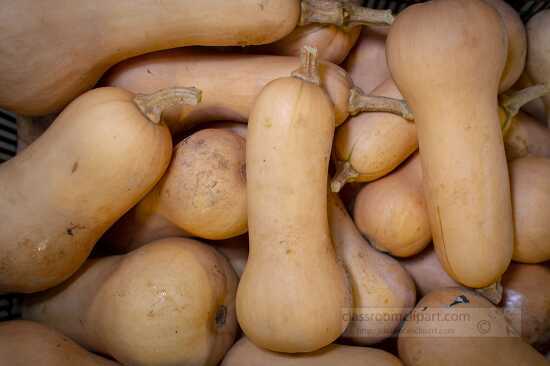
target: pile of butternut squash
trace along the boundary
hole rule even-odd
[[[0,365],[113,365],[144,366],[377,365],[382,366],[547,365],[550,341],[550,8],[525,21],[503,0],[434,0],[412,5],[397,14],[363,7],[360,0],[168,0],[68,2],[22,0],[5,3],[0,14],[2,29],[0,40],[0,107],[18,114],[19,155],[0,165],[0,295],[16,293],[23,297],[21,320],[0,321]]]

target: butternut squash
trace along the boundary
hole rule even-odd
[[[18,320],[0,322],[0,358],[3,364],[13,366],[26,366],[30,365],[53,366],[72,366],[76,365],[87,366],[115,366],[119,364],[89,352],[84,349],[73,341],[54,330],[34,322]]]
[[[225,258],[211,247],[190,239],[180,238],[169,238],[150,243],[124,256],[112,256],[88,261],[79,273],[62,286],[27,298],[23,307],[23,317],[43,323],[57,329],[91,350],[110,355],[125,365],[217,365],[234,340],[237,328],[234,310],[234,299],[237,281],[236,275]]]
[[[358,41],[346,60],[344,68],[346,69],[355,85],[363,90],[364,93],[369,94],[383,82],[391,77],[387,64],[385,46],[385,42],[387,34],[379,32],[375,29],[364,27]]]
[[[243,234],[243,235],[229,239],[212,242],[209,243],[213,246],[219,251],[226,256],[239,278],[241,277],[244,271],[248,257],[249,253],[248,247],[249,243],[249,238],[247,234]]]
[[[331,366],[335,365],[358,366],[370,365],[385,366],[401,366],[402,364],[396,357],[385,351],[373,348],[345,346],[345,345],[332,344],[322,349],[315,352],[302,354],[285,354],[268,351],[256,346],[248,338],[243,337],[231,348],[222,362],[221,366],[262,366],[266,365],[279,366]]]
[[[44,133],[45,130],[52,124],[56,117],[56,115],[51,115],[37,118],[33,118],[18,116],[16,117],[17,135],[17,154],[19,154],[28,146]]]
[[[331,187],[333,191],[339,191],[344,183],[352,181],[365,182],[375,180],[384,176],[393,170],[418,148],[418,143],[415,124],[395,114],[381,112],[377,113],[363,113],[353,117],[337,129],[334,145],[336,158],[341,164],[334,179],[332,180]],[[371,95],[402,99],[401,94],[391,79],[387,79],[374,90]]]
[[[230,121],[217,121],[219,122],[214,122],[204,125],[204,129],[205,128],[224,129],[232,132],[240,136],[245,139],[246,139],[247,131],[247,125],[243,123],[234,122]]]
[[[433,247],[430,246],[420,253],[412,257],[402,258],[399,259],[400,264],[405,268],[415,282],[417,292],[419,297],[423,297],[433,291],[448,287],[457,287],[460,285],[448,275],[441,265]]]
[[[0,85],[17,85],[18,92],[4,88],[0,93],[0,106],[23,115],[35,116],[48,114],[59,110],[81,93],[91,88],[109,67],[127,58],[159,50],[190,45],[220,46],[270,43],[290,33],[297,25],[300,15],[300,1],[294,0],[262,1],[241,0],[228,2],[219,0],[158,2],[149,0],[141,2],[138,7],[132,0],[118,1],[115,7],[111,1],[102,0],[90,6],[81,6],[75,3],[68,5],[62,0],[53,0],[37,3],[32,0],[22,0],[5,5],[0,20],[2,27],[2,48],[12,50],[3,55],[0,62]],[[82,24],[97,24],[93,27],[83,27]]]
[[[548,209],[550,205],[550,159],[535,157],[527,157],[514,160],[510,163],[510,176],[512,191],[515,231],[515,236],[513,260],[525,263],[538,263],[550,260],[550,227],[548,223]]]
[[[502,75],[500,83],[499,91],[503,92],[511,88],[520,77],[525,67],[527,52],[527,36],[524,24],[520,16],[515,9],[503,0],[484,0],[495,8],[502,18],[507,33],[508,45],[508,53],[506,63]]]
[[[407,257],[419,253],[430,243],[432,237],[429,223],[429,219],[422,187],[422,168],[419,154],[415,154],[396,171],[385,177],[366,185],[356,197],[353,214],[355,222],[359,230],[369,241],[378,250],[400,257]]]
[[[512,160],[530,155],[534,156],[550,158],[550,129],[540,124],[537,120],[526,113],[520,112],[513,119],[509,129],[504,136],[504,141],[506,153],[509,160]]]
[[[291,56],[299,56],[303,46],[309,46],[317,49],[319,59],[328,61],[337,64],[342,63],[356,42],[361,31],[362,26],[356,26],[344,28],[333,25],[313,24],[298,27],[288,35],[277,41],[266,45],[248,48],[248,52],[259,53],[264,53]],[[381,23],[390,23],[394,20],[391,11],[377,11],[370,9],[373,14],[380,14],[383,18],[379,19]],[[361,4],[362,0],[339,0],[345,6],[356,7]],[[330,3],[330,0],[325,2]]]
[[[334,341],[346,328],[347,322],[343,317],[343,309],[351,307],[351,298],[345,271],[336,258],[329,232],[327,214],[327,185],[328,165],[334,129],[334,109],[327,94],[319,85],[318,66],[314,49],[304,52],[301,68],[290,77],[279,78],[267,84],[258,96],[250,115],[246,151],[248,215],[250,250],[248,262],[240,281],[237,293],[237,316],[242,330],[256,345],[269,350],[292,353],[316,351]]]
[[[408,7],[401,13],[391,28],[386,44],[389,67],[397,86],[409,104],[415,117],[424,177],[424,189],[436,252],[445,269],[453,279],[469,287],[480,288],[496,282],[509,265],[513,249],[513,228],[510,192],[506,160],[496,104],[500,78],[506,62],[507,39],[501,18],[494,8],[480,0],[440,0]]]
[[[536,265],[512,263],[502,277],[502,299],[499,306],[514,329],[518,331],[525,342],[540,345],[546,343],[549,337],[550,321],[550,293],[547,285],[550,280],[550,270],[547,265]],[[410,258],[401,259],[400,264],[404,267],[414,280],[419,296],[424,296],[433,291],[440,290],[446,287],[454,287],[459,286],[445,271],[442,267],[433,248],[429,248],[420,254]]]
[[[494,307],[489,301],[473,292],[459,288],[446,288],[429,293],[417,305],[401,329],[398,340],[399,357],[406,366],[426,366],[439,365],[454,366],[465,365],[488,366],[496,365],[509,366],[525,366],[548,365],[543,356],[521,339],[505,318],[502,312]]]
[[[509,268],[502,277],[502,282],[504,289],[502,306],[506,317],[517,330],[520,330],[521,335],[525,342],[538,345],[543,345],[547,343],[550,337],[550,288],[548,284],[550,280],[550,269],[547,264],[537,265],[512,263]]]
[[[20,154],[0,166],[0,292],[34,292],[50,288],[64,281],[80,267],[101,235],[120,217],[154,187],[168,166],[172,149],[170,133],[164,124],[159,122],[163,107],[182,102],[196,103],[200,95],[196,89],[169,89],[147,96],[137,96],[118,88],[99,88],[84,94],[68,106],[42,136]]]
[[[176,132],[200,122],[216,120],[229,120],[246,123],[255,99],[266,84],[275,79],[288,75],[299,66],[299,57],[248,55],[215,52],[189,48],[154,53],[135,58],[122,63],[112,69],[103,81],[105,85],[118,86],[134,92],[144,93],[165,87],[181,85],[194,85],[203,91],[204,98],[199,106],[174,109],[165,114],[167,123],[171,130]],[[333,102],[336,115],[336,124],[341,124],[347,118],[349,93],[352,83],[344,70],[330,63],[323,62],[320,66],[321,82]]]
[[[528,22],[526,28],[527,28],[528,46],[526,70],[533,82],[550,84],[550,9],[546,9],[538,12]],[[547,95],[542,98],[545,105],[547,122],[550,127],[550,95]]]
[[[410,277],[397,261],[389,256],[374,250],[361,236],[336,193],[330,193],[328,198],[329,208],[329,222],[333,241],[338,256],[343,262],[347,270],[351,283],[353,298],[353,307],[348,315],[351,320],[342,337],[357,344],[366,345],[377,343],[393,334],[415,303],[415,289],[414,284]]]

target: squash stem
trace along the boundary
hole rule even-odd
[[[149,94],[138,94],[135,96],[133,101],[143,114],[152,122],[156,124],[160,123],[162,114],[164,110],[170,107],[178,105],[196,105],[201,101],[202,93],[199,89],[192,87],[174,87],[159,90],[159,91]]]
[[[301,61],[300,67],[296,70],[292,72],[291,76],[320,86],[319,64],[317,54],[317,49],[313,47],[308,46],[304,46],[301,51],[300,59]]]
[[[475,289],[476,292],[486,298],[494,304],[497,305],[501,302],[503,293],[503,288],[501,284],[500,280],[484,288]]]
[[[361,89],[357,87],[353,87],[350,91],[350,95],[348,103],[348,110],[351,115],[355,115],[362,112],[386,112],[398,115],[407,120],[413,121],[414,117],[407,103],[403,100],[386,97],[365,95]]]
[[[550,94],[550,85],[546,84],[540,84],[528,87],[521,90],[503,94],[499,96],[500,101],[500,105],[504,111],[506,116],[504,121],[501,127],[504,135],[507,132],[513,119],[519,112],[520,108],[529,102],[543,96]]]
[[[335,193],[339,192],[345,184],[354,180],[354,178],[358,177],[359,173],[354,169],[349,161],[339,162],[337,167],[335,176],[331,179],[331,191]]]
[[[390,25],[394,22],[394,17],[391,10],[382,10],[366,8],[349,2],[330,0],[301,0],[301,16],[299,25],[302,26],[314,23],[326,24],[330,24],[345,28],[348,28],[357,25]]]

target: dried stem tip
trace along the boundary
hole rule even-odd
[[[151,122],[156,123],[160,122],[163,111],[170,107],[178,105],[196,105],[201,101],[202,93],[199,89],[192,87],[175,87],[158,90],[160,91],[149,94],[137,94],[134,99],[134,102],[140,110]]]
[[[351,27],[355,25],[391,25],[394,20],[391,10],[381,10],[366,8],[352,3],[332,0],[302,0],[301,5],[301,16],[299,25],[303,26],[312,23],[331,24],[343,27]]]
[[[475,291],[486,298],[494,304],[497,305],[501,302],[503,294],[503,288],[501,284],[500,280],[493,284],[488,286],[484,288],[476,289]]]
[[[292,72],[291,76],[318,85],[320,85],[319,64],[317,54],[317,49],[306,45],[302,48],[300,58],[301,63],[299,68]]]
[[[350,90],[350,95],[348,103],[348,110],[351,115],[355,115],[362,112],[385,112],[398,115],[407,120],[413,121],[414,117],[407,103],[403,100],[379,96],[371,96],[365,95],[361,89],[357,87],[355,87]]]
[[[520,108],[531,101],[546,95],[550,93],[550,84],[539,84],[520,90],[502,94],[499,98],[501,107],[505,113],[505,119],[501,127],[505,134],[508,130],[512,120],[519,112]]]
[[[337,162],[336,174],[331,181],[331,191],[335,193],[339,192],[346,183],[351,182],[357,177],[359,176],[359,173],[354,169],[349,161],[341,162]]]

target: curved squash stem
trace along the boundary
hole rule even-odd
[[[407,103],[403,100],[386,97],[365,95],[361,89],[357,87],[353,87],[350,91],[350,95],[348,103],[348,110],[351,115],[355,115],[362,112],[386,112],[398,115],[407,120],[413,121],[414,117]]]
[[[313,47],[308,46],[304,46],[301,51],[300,59],[301,63],[299,68],[291,73],[291,76],[320,86],[320,81],[319,66],[317,54],[317,49]]]
[[[353,181],[359,174],[352,166],[348,160],[344,162],[340,161],[336,169],[336,173],[332,179],[330,184],[331,192],[338,193],[344,185],[349,182]]]
[[[517,91],[502,94],[499,98],[500,104],[506,115],[506,117],[501,127],[504,135],[508,132],[509,128],[514,117],[518,114],[521,107],[531,101],[550,93],[550,85],[546,84],[539,84]]]
[[[199,89],[192,87],[175,87],[158,90],[160,91],[149,94],[138,94],[135,96],[133,101],[140,110],[151,122],[156,123],[160,122],[163,111],[168,108],[177,105],[196,105],[201,101],[202,93]]]
[[[494,304],[497,305],[501,302],[503,293],[503,288],[501,284],[500,280],[493,284],[486,287],[485,288],[475,289],[476,292],[486,298]]]
[[[302,26],[313,23],[332,24],[340,27],[347,28],[357,25],[391,25],[394,21],[394,17],[391,10],[382,10],[366,8],[352,3],[332,0],[301,0],[301,15],[299,25]]]

